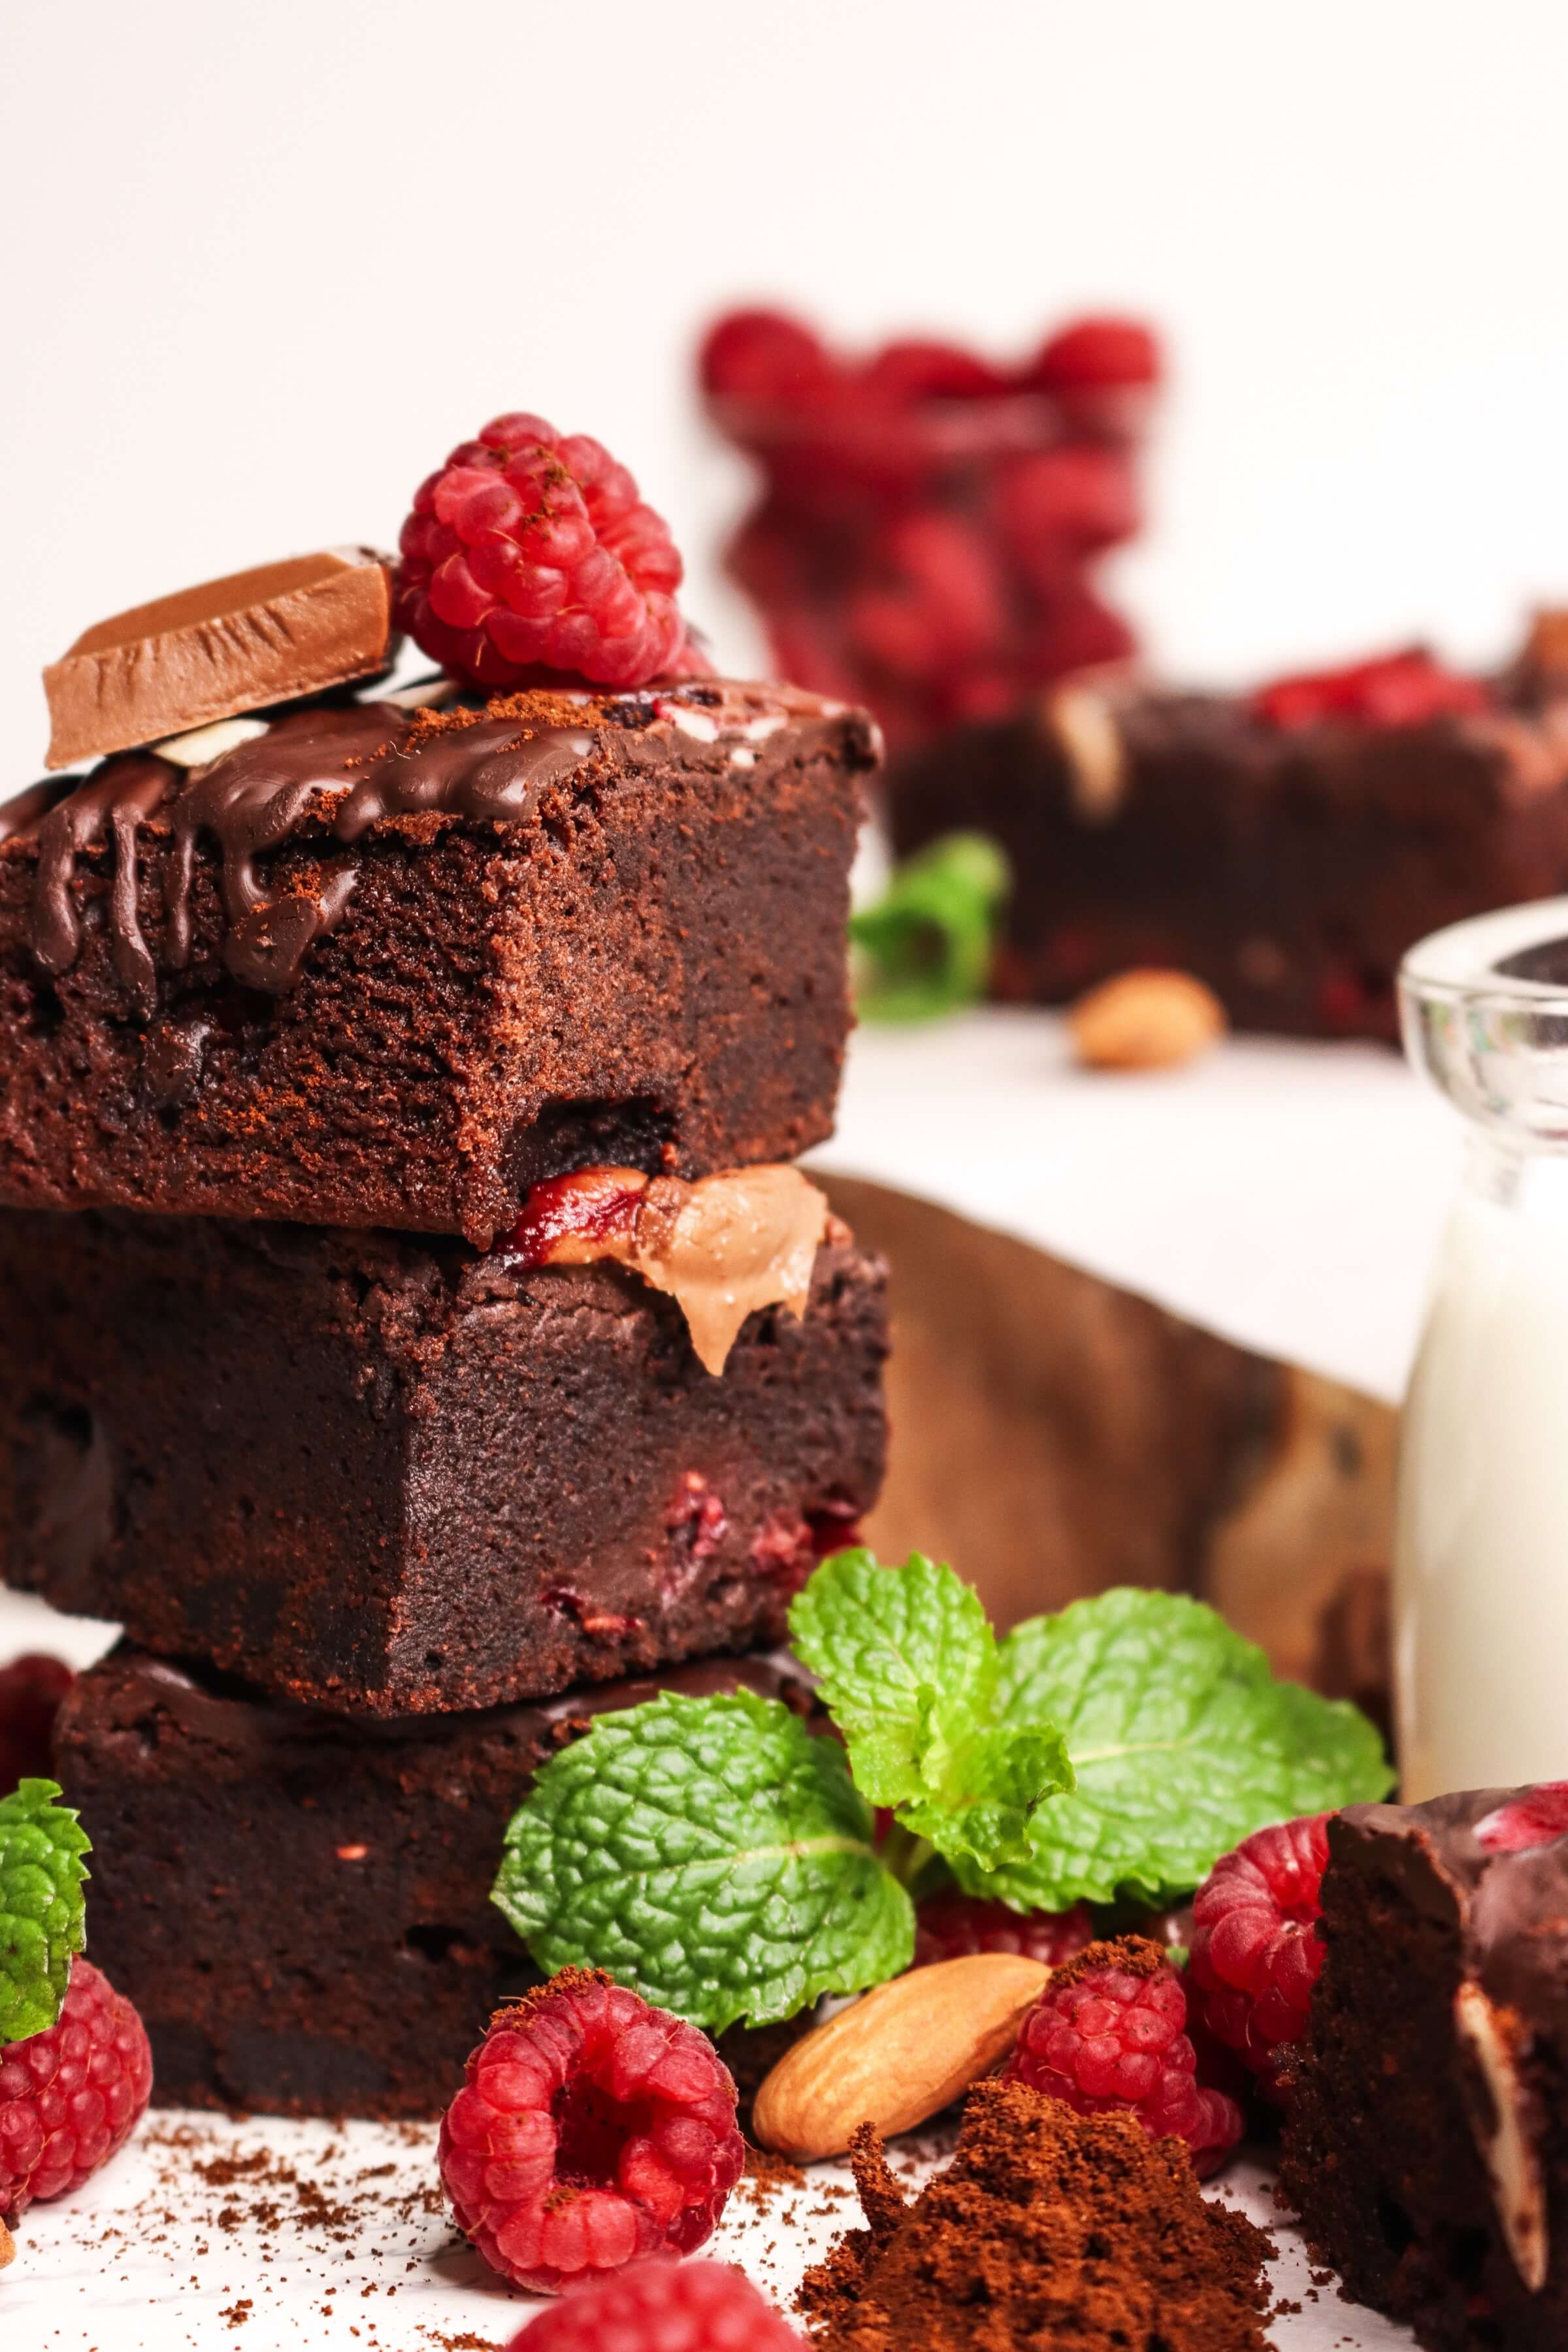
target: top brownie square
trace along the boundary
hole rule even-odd
[[[830,1133],[849,1013],[844,937],[863,774],[876,761],[874,730],[862,715],[785,688],[694,682],[614,697],[536,690],[442,711],[345,700],[291,710],[202,768],[132,752],[0,807],[0,1206],[144,1210],[459,1233],[482,1248],[512,1223],[532,1182],[595,1161],[690,1176],[794,1156]]]

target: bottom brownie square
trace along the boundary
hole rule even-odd
[[[805,1315],[773,1305],[749,1316],[719,1377],[703,1369],[676,1301],[616,1264],[533,1265],[423,1238],[152,1216],[0,1213],[0,1576],[67,1611],[118,1623],[139,1648],[208,1661],[280,1697],[389,1715],[490,1706],[721,1651],[740,1653],[781,1640],[789,1601],[821,1552],[837,1548],[879,1495],[887,1443],[880,1377],[887,1347],[884,1268],[836,1226],[817,1251]]]
[[[507,1823],[539,1766],[600,1712],[640,1703],[665,1688],[699,1696],[746,1687],[809,1707],[804,1685],[762,1657],[696,1662],[657,1677],[580,1688],[543,1702],[457,1715],[368,1720],[252,1696],[216,1675],[121,1648],[79,1679],[56,1724],[56,1772],[92,1840],[88,1920],[90,1958],[137,2006],[153,2041],[155,2103],[293,2115],[421,2118],[439,2115],[460,2086],[464,2062],[498,2000],[535,1979],[524,1949],[489,1898]]]
[[[1327,1948],[1285,2136],[1281,2184],[1314,2252],[1342,2273],[1348,2294],[1409,2324],[1432,2352],[1560,2352],[1568,2342],[1568,1788],[1466,1792],[1412,1806],[1353,1806],[1330,1822],[1321,1931]]]

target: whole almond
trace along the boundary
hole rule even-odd
[[[4,2221],[0,2219],[0,2271],[13,2261],[16,2252],[15,2242]]]
[[[917,1968],[873,1990],[802,2038],[765,2078],[753,2101],[752,2133],[763,2147],[802,2161],[841,2154],[857,2126],[869,2121],[885,2137],[910,2129],[941,2110],[1004,2056],[1052,1971],[1044,1963],[1015,1954],[983,1952]]]
[[[1135,969],[1106,982],[1076,1002],[1067,1018],[1079,1061],[1090,1067],[1131,1070],[1172,1067],[1189,1061],[1215,1043],[1226,1029],[1226,1013],[1213,992],[1193,975],[1175,970]]]

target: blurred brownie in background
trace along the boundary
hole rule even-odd
[[[1418,648],[1333,673],[1285,678],[1246,697],[1190,693],[1114,681],[1065,684],[1003,719],[952,731],[900,760],[887,781],[891,835],[900,856],[959,827],[990,834],[1010,856],[1015,882],[993,976],[997,995],[1055,1003],[1131,966],[1182,967],[1210,984],[1239,1026],[1310,1036],[1396,1037],[1394,981],[1403,952],[1429,931],[1476,913],[1568,890],[1568,614],[1540,615],[1521,656],[1499,677],[1452,673]]]

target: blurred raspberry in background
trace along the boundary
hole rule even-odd
[[[778,672],[818,691],[870,705],[898,751],[955,722],[1001,716],[1037,688],[1069,672],[1125,660],[1136,648],[1132,631],[1097,594],[1092,576],[1103,555],[1135,534],[1143,520],[1137,461],[1163,369],[1156,338],[1139,321],[1087,317],[1055,333],[1025,362],[1004,369],[942,341],[900,340],[861,360],[831,352],[807,325],[771,310],[745,310],[721,318],[703,342],[699,373],[710,415],[762,468],[765,487],[727,549],[728,570],[762,612]]]

